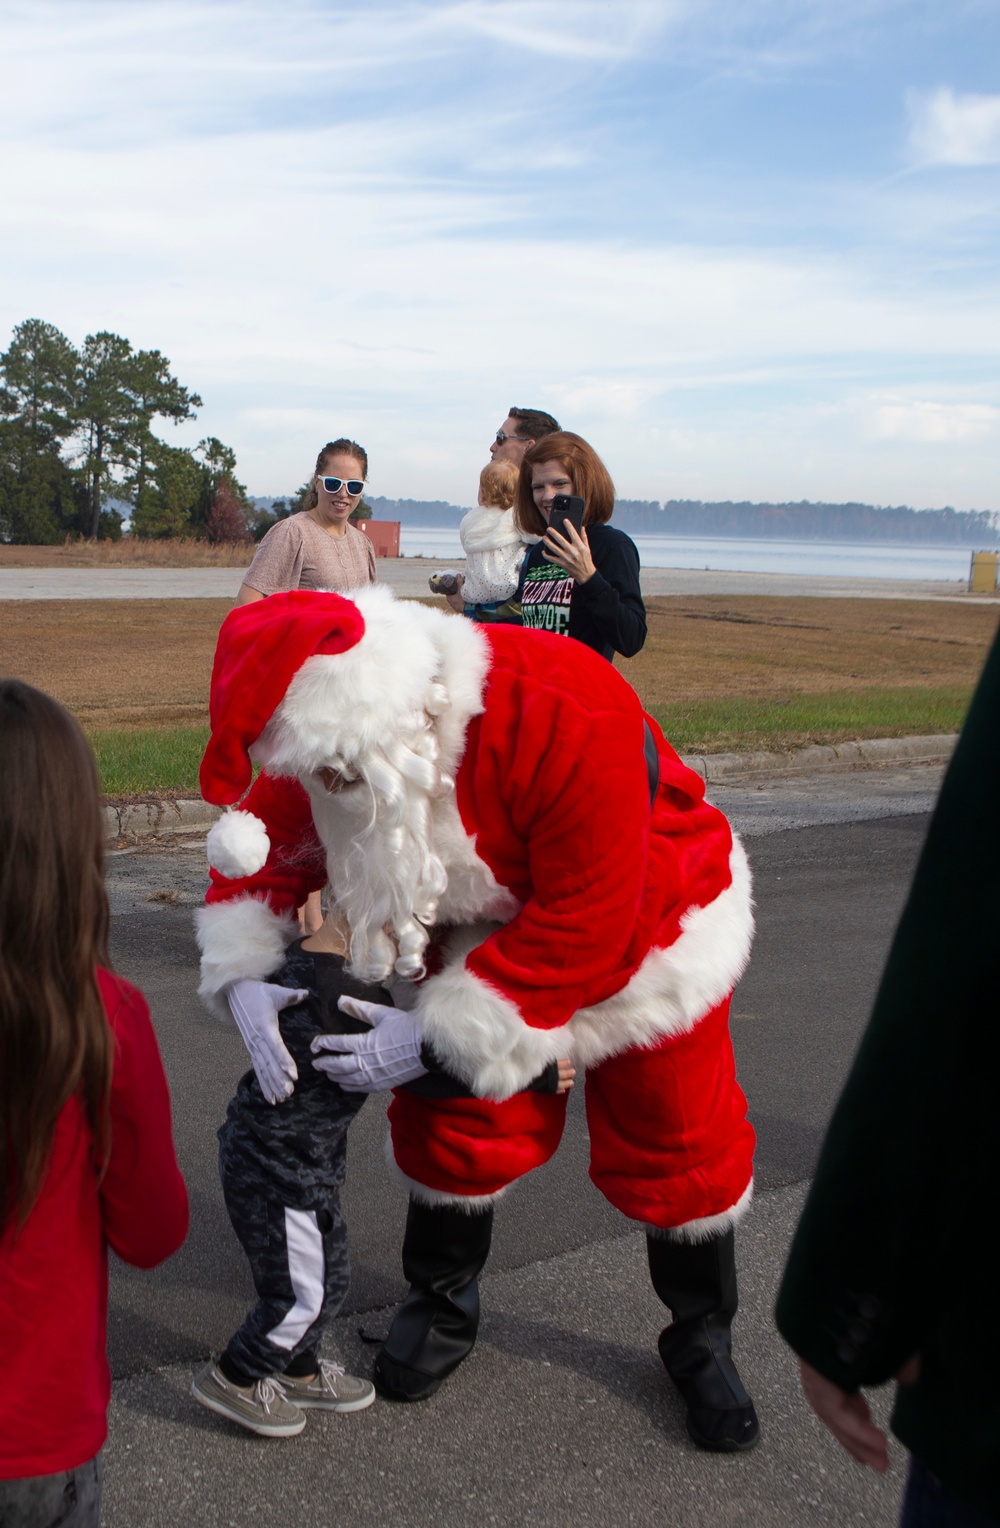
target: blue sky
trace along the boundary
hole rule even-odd
[[[995,0],[445,0],[434,3],[250,3],[246,0],[6,0],[0,33],[0,345],[23,317],[45,317],[75,340],[104,327],[168,354],[178,377],[205,399],[198,421],[166,435],[181,444],[212,432],[234,446],[250,492],[285,492],[304,480],[324,439],[346,433],[368,446],[372,492],[471,502],[489,438],[512,403],[546,407],[598,447],[624,496],[843,500],[1000,509],[1000,283],[996,263],[1000,177],[1000,9]]]

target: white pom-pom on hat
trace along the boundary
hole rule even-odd
[[[254,814],[238,810],[227,810],[214,824],[207,835],[206,846],[209,866],[228,879],[237,879],[254,875],[264,867],[270,851],[270,843],[264,822]]]

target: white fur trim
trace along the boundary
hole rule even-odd
[[[671,947],[651,950],[636,973],[622,990],[600,1004],[579,1010],[570,1021],[571,1055],[578,1066],[590,1067],[629,1048],[653,1046],[669,1036],[686,1033],[723,1000],[741,976],[749,958],[753,927],[750,869],[742,844],[735,836],[730,861],[732,884],[707,906],[689,910],[681,919],[681,932]]]
[[[753,1194],[753,1180],[736,1203],[727,1210],[684,1223],[680,1226],[663,1230],[646,1226],[649,1234],[671,1240],[692,1244],[708,1241],[736,1226],[749,1210]]]
[[[227,878],[235,880],[254,875],[264,867],[270,851],[270,843],[264,822],[252,813],[236,810],[227,810],[211,827],[206,840],[206,849],[209,866]]]
[[[753,929],[750,872],[743,846],[735,837],[731,859],[732,884],[705,908],[692,908],[682,919],[680,936],[668,949],[653,949],[625,988],[604,1002],[578,1011],[566,1026],[546,1030],[529,1027],[512,1000],[465,968],[465,956],[490,934],[488,924],[458,929],[448,942],[446,969],[420,986],[414,1008],[442,1064],[480,1096],[502,1100],[523,1088],[552,1061],[569,1054],[579,1066],[591,1066],[631,1048],[651,1046],[670,1036],[688,1032],[731,991],[748,961]]]
[[[208,1010],[226,1021],[230,1016],[223,990],[234,981],[243,978],[265,980],[282,964],[286,947],[300,932],[296,920],[275,914],[264,901],[250,897],[241,897],[230,901],[211,903],[197,910],[195,917],[197,943],[202,953],[199,994]]]
[[[477,1096],[501,1101],[524,1089],[552,1061],[568,1055],[571,1042],[567,1025],[554,1029],[539,1029],[528,1026],[514,1003],[459,963],[428,979],[420,989],[415,1011],[423,1026],[423,1032],[445,1069],[465,1082]]]
[[[565,1027],[539,1030],[526,1024],[515,1003],[466,968],[464,957],[490,934],[488,924],[458,929],[448,942],[446,969],[420,986],[414,1010],[443,1065],[480,1096],[501,1100],[522,1089],[552,1061],[569,1054],[579,1066],[589,1067],[631,1048],[651,1046],[670,1036],[688,1032],[728,995],[748,961],[753,929],[750,870],[742,844],[735,837],[730,861],[732,882],[708,907],[690,909],[681,920],[681,933],[670,948],[652,950],[625,988],[604,1002],[578,1011]]]
[[[508,1185],[489,1195],[469,1195],[453,1194],[431,1188],[407,1176],[395,1161],[392,1149],[391,1136],[386,1136],[385,1156],[390,1175],[395,1184],[419,1203],[432,1207],[445,1206],[457,1208],[470,1215],[481,1213],[491,1208],[506,1195]]]
[[[483,710],[483,692],[490,659],[488,641],[473,622],[459,620],[415,601],[397,600],[386,586],[374,585],[351,593],[365,620],[365,633],[353,647],[341,654],[312,656],[301,666],[259,739],[251,747],[251,756],[275,774],[308,774],[335,760],[359,760],[411,729],[415,712],[434,716],[442,770],[453,775],[463,752],[469,719]]]

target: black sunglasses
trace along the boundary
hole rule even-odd
[[[364,480],[346,480],[339,477],[330,477],[318,476],[317,480],[327,492],[333,495],[339,492],[345,486],[350,497],[357,497],[362,494],[366,485]]]

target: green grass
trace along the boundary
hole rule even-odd
[[[658,708],[655,715],[668,739],[680,753],[781,750],[813,743],[835,743],[849,740],[949,733],[960,729],[971,695],[971,687],[952,686],[932,689],[904,688],[797,695],[783,700],[730,697],[678,705],[677,709]]]
[[[679,705],[676,710],[658,709],[656,715],[669,741],[682,753],[789,749],[811,742],[832,743],[851,739],[947,733],[960,729],[972,690],[956,686],[936,689],[907,688],[798,695],[786,700],[727,698]],[[107,797],[151,794],[199,795],[198,768],[208,736],[207,727],[96,732],[90,735]]]
[[[197,798],[200,794],[198,783],[198,768],[209,734],[207,726],[185,728],[95,732],[88,736],[96,757],[105,795],[109,797],[155,793],[173,793]]]

